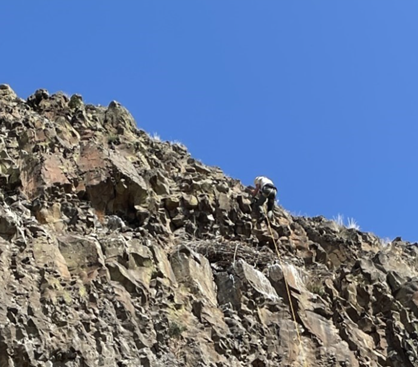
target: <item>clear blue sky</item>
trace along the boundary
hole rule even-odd
[[[390,239],[399,236],[410,241],[418,241],[417,143],[418,135],[418,1],[414,0],[326,0],[264,0],[258,1],[230,0],[46,1],[2,1],[0,8],[2,22],[0,83],[8,83],[24,99],[41,87],[53,92],[80,93],[86,102],[104,105],[116,99],[130,110],[140,127],[150,133],[158,133],[163,140],[178,140],[186,145],[194,157],[207,164],[221,167],[225,173],[249,185],[257,175],[266,175],[274,180],[279,190],[280,203],[291,212],[310,216],[321,215],[331,219],[339,214],[354,218],[362,229]]]

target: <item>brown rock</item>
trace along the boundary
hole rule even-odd
[[[50,94],[45,90],[38,90],[24,102],[7,85],[0,87],[0,270],[0,365],[9,366],[156,366],[304,366],[373,366],[412,367],[418,365],[418,354],[416,350],[418,303],[417,279],[418,247],[399,238],[384,246],[379,238],[321,217],[295,217],[276,204],[270,231],[266,223],[253,222],[249,188],[223,174],[219,168],[206,166],[192,158],[183,145],[160,141],[137,129],[130,113],[116,101],[105,107],[84,104],[80,95]]]

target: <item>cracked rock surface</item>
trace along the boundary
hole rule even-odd
[[[409,367],[418,366],[418,299],[417,246],[397,238],[386,245],[375,235],[344,227],[323,217],[295,217],[280,206],[276,207],[270,231],[266,223],[259,223],[252,209],[248,189],[215,167],[210,167],[192,158],[184,145],[158,141],[139,129],[131,115],[120,103],[113,101],[106,107],[85,104],[80,95],[50,94],[41,88],[25,100],[18,97],[8,85],[0,86],[0,367],[46,366],[50,367],[223,366],[319,366],[380,366]]]

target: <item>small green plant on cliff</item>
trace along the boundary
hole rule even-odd
[[[118,144],[120,143],[119,136],[116,134],[112,134],[108,136],[108,144]]]
[[[179,338],[182,334],[187,328],[183,325],[179,323],[175,322],[171,322],[169,326],[169,328],[168,332],[170,337],[173,338]]]
[[[155,279],[160,275],[160,271],[158,269],[154,268],[153,268],[151,272],[151,279]]]
[[[324,286],[320,280],[316,279],[310,279],[306,285],[307,290],[311,292],[312,293],[317,294],[320,296],[324,296],[325,294],[325,290]]]

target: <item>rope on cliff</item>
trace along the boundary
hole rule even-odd
[[[279,259],[279,262],[283,272],[283,277],[289,303],[297,335],[300,349],[301,349],[303,356],[303,361],[304,367],[307,367],[306,355],[305,355],[300,334],[299,332],[298,325],[296,318],[296,314],[293,306],[291,298],[290,289],[283,270],[284,269],[282,260],[279,251],[277,244],[274,237],[270,223],[270,220],[268,216],[266,216],[267,222],[271,237],[272,237],[276,252]]]

